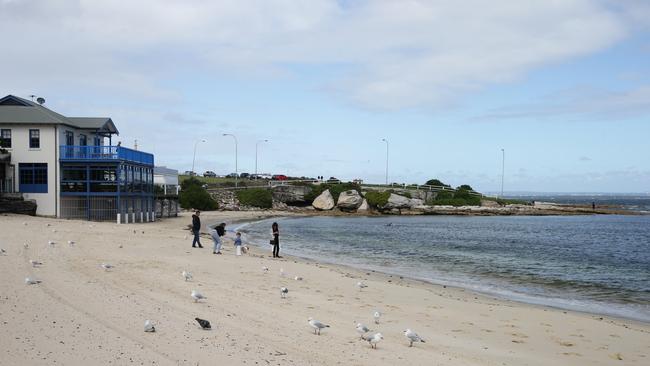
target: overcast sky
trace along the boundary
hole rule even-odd
[[[84,0],[73,1],[0,0],[0,30],[4,36],[0,50],[0,93],[27,97],[32,94],[45,97],[49,108],[69,116],[110,116],[117,125],[123,146],[132,146],[136,138],[141,149],[155,153],[156,163],[184,171],[191,168],[194,142],[206,138],[197,148],[196,171],[234,172],[234,142],[222,133],[234,133],[239,139],[239,172],[254,172],[256,141],[269,139],[259,145],[259,171],[278,174],[335,177],[383,183],[386,151],[385,137],[389,142],[389,181],[419,183],[435,177],[455,186],[466,183],[481,191],[499,191],[501,182],[501,148],[506,149],[505,191],[605,192],[650,192],[650,1],[527,0],[493,1],[340,0],[118,1]]]

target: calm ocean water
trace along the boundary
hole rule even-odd
[[[422,216],[413,217],[392,216],[388,217],[318,217],[277,219],[280,225],[282,250],[286,253],[316,260],[391,273],[436,283],[457,286],[520,301],[600,314],[619,316],[650,322],[650,216],[488,217]],[[249,242],[271,250],[268,244],[271,219],[244,225],[241,229]]]

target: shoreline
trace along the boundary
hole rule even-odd
[[[3,300],[0,304],[0,331],[9,336],[0,337],[0,349],[4,349],[3,363],[30,365],[61,363],[70,365],[85,364],[91,358],[97,364],[137,363],[167,365],[225,364],[390,365],[406,362],[415,365],[546,365],[550,364],[607,365],[614,361],[632,365],[647,363],[650,325],[609,316],[599,317],[574,311],[566,311],[497,298],[467,290],[373,272],[286,256],[282,259],[269,259],[269,250],[253,249],[250,255],[235,257],[230,238],[226,239],[222,256],[209,255],[209,249],[192,249],[185,229],[190,217],[185,212],[179,217],[146,224],[115,225],[12,215],[0,217],[0,228],[8,234],[0,244],[8,253],[0,258]],[[382,332],[386,339],[374,350],[355,333],[352,320],[361,321]],[[202,213],[203,222],[255,222],[259,212]],[[409,348],[400,332],[411,326],[428,341]],[[310,316],[332,325],[319,336],[313,335],[305,320]],[[192,320],[195,315],[210,320],[215,325],[212,332],[201,331]],[[209,299],[194,304],[189,297],[189,289],[200,289]],[[142,332],[143,319],[152,319],[158,331],[152,334]],[[27,287],[22,280],[26,274],[38,276],[44,283]],[[183,282],[179,272],[189,268],[195,275],[191,282]],[[384,314],[379,325],[373,324],[371,314],[376,308]],[[278,286],[289,287],[288,300],[280,299]],[[43,260],[44,266],[32,269],[27,259]],[[104,260],[116,266],[109,272],[98,267]],[[369,287],[360,292],[353,284],[362,279]],[[60,244],[48,248],[47,241],[53,239]],[[66,240],[76,240],[74,247],[64,244]],[[21,247],[24,241],[30,241],[29,249]],[[296,282],[291,274],[305,278]],[[279,276],[280,267],[289,275]]]

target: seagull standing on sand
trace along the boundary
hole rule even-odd
[[[193,276],[191,272],[187,271],[183,270],[185,271],[182,271],[182,275],[186,281],[192,280]]]
[[[404,332],[404,336],[409,340],[409,347],[412,347],[414,342],[420,342],[425,343],[425,340],[423,339],[416,333],[410,329],[406,329]]]
[[[43,281],[30,277],[26,277],[25,279],[25,283],[28,285],[32,285],[41,283]]]
[[[368,333],[370,330],[367,326],[361,323],[357,323],[355,320],[354,323],[356,323],[356,331],[360,334],[361,338],[362,340],[364,335],[364,334]]]
[[[281,298],[286,298],[286,296],[288,293],[288,288],[284,287],[281,287],[280,290],[281,294]]]
[[[359,291],[362,291],[362,289],[368,287],[364,282],[358,281],[360,282],[357,282],[356,286],[358,287]]]
[[[23,245],[24,249],[28,249],[29,248],[29,244],[28,243],[24,243]]]
[[[294,279],[294,280],[298,281],[302,281],[303,279],[303,278],[299,276],[295,276]]]
[[[329,328],[330,326],[323,323],[310,317],[309,316],[308,321],[309,325],[314,329],[314,334],[320,335],[321,329],[325,328]]]
[[[265,266],[263,268],[262,266],[262,271],[266,273],[269,271],[269,268]]]
[[[152,333],[156,331],[155,327],[154,326],[150,320],[146,320],[144,326],[144,332],[152,332]]]
[[[43,263],[39,261],[33,260],[30,259],[29,262],[32,266],[33,267],[37,267],[43,265]]]
[[[383,341],[383,335],[380,333],[373,333],[375,334],[371,334],[361,337],[365,340],[368,341],[372,348],[376,349],[377,347],[377,343],[379,343],[382,339]]]
[[[48,240],[48,245],[52,247],[54,247],[54,246],[56,243],[54,241],[50,240],[49,242]]]
[[[114,266],[108,263],[102,263],[101,266],[105,271],[109,271],[110,269],[114,268]]]
[[[203,299],[207,299],[207,297],[203,296],[201,293],[196,290],[192,290],[191,295],[192,299],[194,299],[194,302],[198,302],[198,301]]]
[[[6,255],[6,250],[2,248],[0,248],[0,255]]]
[[[71,247],[75,245],[75,241],[69,240],[68,243],[70,247],[71,245]]]
[[[381,318],[381,313],[379,311],[375,311],[373,315],[375,324],[379,324],[380,316]]]

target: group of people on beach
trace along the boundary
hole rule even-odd
[[[213,241],[213,254],[221,255],[222,239],[226,234],[226,223],[220,223],[210,230],[210,235]],[[200,217],[200,212],[198,209],[192,216],[192,228],[193,236],[192,247],[195,248],[203,248],[200,239],[201,222]],[[282,258],[279,254],[280,247],[279,244],[279,225],[275,221],[271,228],[272,240],[271,238],[270,243],[273,247],[273,258]],[[243,251],[245,254],[248,250],[247,246],[242,247],[242,236],[240,232],[236,232],[234,242],[236,253],[236,255],[241,255]]]

